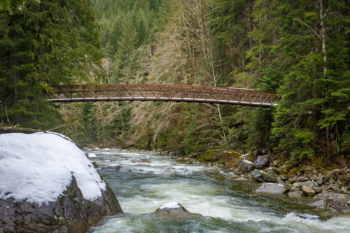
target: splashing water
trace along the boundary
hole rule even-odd
[[[303,202],[282,197],[270,197],[258,195],[254,191],[258,184],[247,181],[240,181],[232,179],[232,174],[213,167],[207,167],[199,164],[193,165],[181,164],[166,156],[160,156],[150,152],[141,153],[107,149],[100,150],[96,149],[88,152],[97,156],[90,158],[100,166],[98,167],[121,165],[121,170],[109,169],[101,169],[100,172],[116,194],[125,214],[107,217],[96,227],[92,227],[88,232],[101,233],[134,232],[154,233],[159,232],[248,232],[334,232],[341,233],[350,232],[350,217],[345,216],[324,219],[322,211],[309,207]],[[168,218],[157,218],[150,214],[163,205],[172,202],[181,203],[189,212],[202,214],[204,217]]]

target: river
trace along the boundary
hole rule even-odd
[[[100,168],[105,166],[122,165],[119,171],[112,169],[98,169],[116,194],[125,214],[118,215],[104,218],[98,226],[90,228],[89,233],[103,233],[132,232],[138,233],[177,232],[181,233],[192,232],[218,232],[222,233],[243,232],[335,232],[339,233],[350,232],[350,217],[340,217],[324,218],[322,211],[306,206],[303,202],[282,197],[270,197],[259,195],[254,192],[258,185],[253,182],[232,179],[233,174],[214,167],[208,167],[200,164],[190,165],[180,163],[166,156],[161,156],[151,152],[132,152],[108,149],[87,151],[97,156],[91,158]],[[173,201],[179,202],[190,212],[201,214],[205,217],[190,217],[177,219],[153,217],[149,214],[164,204]]]

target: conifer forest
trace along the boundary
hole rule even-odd
[[[175,154],[197,158],[210,157],[214,151],[235,151],[241,153],[251,152],[256,155],[269,154],[294,166],[306,164],[349,164],[350,157],[350,1],[344,0],[130,0],[0,0],[0,127],[18,127],[58,131],[70,137],[81,146],[108,146],[170,151]],[[281,99],[274,108],[196,103],[161,102],[109,102],[56,104],[46,100],[54,91],[55,86],[65,84],[175,84],[246,88],[276,93]]]

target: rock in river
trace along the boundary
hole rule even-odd
[[[70,233],[82,233],[87,231],[89,227],[96,224],[106,215],[113,215],[122,211],[115,194],[101,178],[92,164],[80,149],[69,139],[63,136],[52,133],[46,133],[24,134],[14,133],[0,135],[0,188],[0,232],[26,232],[45,233],[49,232]]]
[[[272,183],[263,183],[256,191],[257,193],[272,194],[283,194],[285,190],[284,186],[282,184]]]
[[[272,175],[266,173],[266,172],[259,170],[255,169],[251,174],[254,179],[260,182],[277,182],[277,178]]]
[[[166,203],[164,204],[153,213],[155,216],[162,217],[179,217],[198,216],[202,216],[202,215],[194,213],[191,213],[183,207],[180,203],[174,202],[169,202],[171,203]]]

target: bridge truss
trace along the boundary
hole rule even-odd
[[[181,85],[151,84],[102,84],[98,85],[60,85],[55,87],[55,94],[48,100],[54,102],[87,102],[110,101],[151,101],[174,102],[193,102],[202,103],[225,104],[252,106],[267,107],[273,107],[277,105],[277,101],[280,99],[277,95],[273,93],[241,88],[229,88],[203,86]]]

